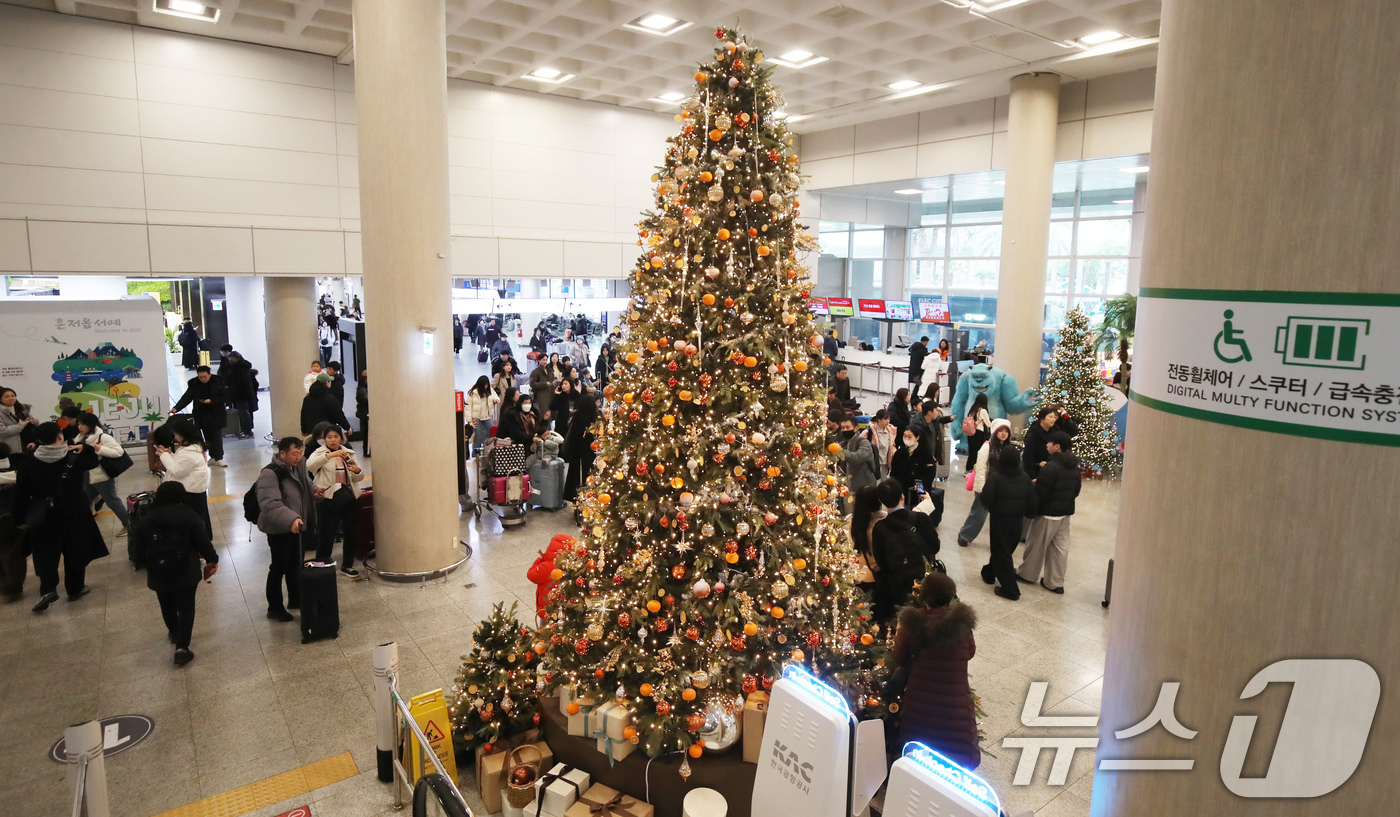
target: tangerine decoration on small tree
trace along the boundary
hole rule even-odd
[[[480,622],[474,631],[472,652],[466,656],[448,700],[453,730],[470,750],[482,745],[490,752],[497,742],[535,728],[539,723],[538,699],[535,692],[537,673],[541,658],[533,649],[531,631],[516,620],[517,604],[505,611],[503,603],[496,603],[491,616]]]
[[[758,52],[734,29],[719,29],[713,58],[700,65],[655,181],[655,208],[639,222],[640,256],[631,277],[632,298],[619,367],[604,392],[609,404],[595,428],[601,447],[579,504],[585,527],[576,548],[557,557],[562,579],[553,592],[536,647],[546,652],[546,688],[573,687],[577,696],[619,701],[632,710],[637,741],[648,755],[723,747],[717,726],[742,705],[742,694],[769,688],[787,663],[795,662],[840,686],[862,718],[885,714],[879,694],[885,640],[877,634],[858,589],[847,527],[834,504],[840,490],[827,449],[821,344],[808,304],[811,279],[796,253],[816,245],[798,222],[798,156],[779,111],[783,105]]]

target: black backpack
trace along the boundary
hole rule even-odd
[[[178,575],[188,564],[187,548],[183,542],[162,526],[150,523],[146,532],[145,565],[151,575],[159,577],[172,578]]]
[[[260,506],[257,494],[257,482],[256,479],[243,496],[243,512],[245,520],[256,526],[260,517]],[[273,469],[278,477],[278,485],[280,491],[280,484],[283,478],[283,474]],[[269,466],[265,466],[263,470],[268,470]]]
[[[877,534],[881,540],[879,550],[883,557],[882,569],[893,575],[924,575],[924,543],[917,527],[899,520],[886,518],[877,524]]]

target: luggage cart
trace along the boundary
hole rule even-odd
[[[525,468],[526,447],[493,437],[488,440],[476,458],[477,476],[476,498],[473,504],[473,515],[478,518],[488,511],[496,515],[505,529],[525,524],[530,494],[529,478]]]

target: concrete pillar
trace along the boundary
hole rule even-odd
[[[1012,79],[1007,134],[1007,162],[995,340],[995,365],[1013,375],[1021,390],[1038,384],[1039,380],[1049,224],[1051,209],[1060,76],[1051,72],[1018,75]]]
[[[309,277],[265,277],[264,290],[267,354],[266,374],[261,377],[261,382],[269,388],[273,433],[276,438],[300,435],[300,411],[305,392],[303,381],[312,361],[318,358],[318,347],[314,279]]]
[[[1400,680],[1393,553],[1400,521],[1400,447],[1274,433],[1170,413],[1135,403],[1131,411],[1099,735],[1099,758],[1194,760],[1192,771],[1096,771],[1093,788],[1093,817],[1146,814],[1233,817],[1393,814],[1397,789],[1393,748],[1400,739],[1400,708],[1382,701],[1374,716],[1337,733],[1344,712],[1361,697],[1334,676],[1324,685],[1273,683],[1256,696],[1240,699],[1251,677],[1284,659],[1354,659],[1371,665],[1383,691]],[[1395,77],[1400,74],[1400,7],[1391,0],[1295,0],[1175,0],[1163,6],[1142,288],[1303,292],[1295,314],[1327,316],[1327,295],[1344,293],[1374,303],[1400,292],[1400,235],[1389,218],[1400,206]],[[1209,303],[1214,324],[1139,337],[1133,385],[1146,389],[1143,369],[1212,353],[1208,332],[1219,325],[1227,296]],[[1180,682],[1174,713],[1195,739],[1176,738],[1160,726],[1121,741],[1114,734],[1146,719],[1165,681]],[[1377,383],[1395,360],[1394,348],[1372,348],[1367,372],[1298,368],[1298,378]],[[1227,738],[1251,714],[1259,719],[1240,775],[1225,758]],[[1272,331],[1251,337],[1255,357],[1280,365]],[[1269,789],[1320,784],[1316,795],[1268,796]],[[1365,740],[1370,739],[1349,777],[1346,746]],[[1143,300],[1137,328],[1146,328],[1151,306]]]
[[[412,573],[437,570],[455,562],[459,530],[455,446],[451,444],[455,411],[452,342],[444,0],[354,0],[355,70],[367,353],[372,411],[387,421],[371,424],[378,568],[394,573]],[[404,444],[409,437],[434,444]]]

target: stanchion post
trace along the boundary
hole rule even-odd
[[[377,757],[378,779],[384,783],[392,783],[394,779],[393,759],[397,734],[396,725],[396,709],[390,694],[391,682],[398,672],[399,667],[396,642],[390,642],[375,647],[372,659],[375,679],[374,700],[377,725]]]
[[[65,753],[68,766],[68,778],[76,799],[81,798],[80,813],[87,817],[111,817],[103,754],[104,738],[101,724],[96,720],[69,727],[65,730]],[[77,794],[80,786],[83,793]]]

